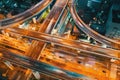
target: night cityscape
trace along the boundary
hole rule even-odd
[[[0,80],[120,80],[120,0],[0,0]]]

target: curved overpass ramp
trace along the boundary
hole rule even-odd
[[[33,17],[33,16],[37,16],[36,15],[44,10],[45,10],[45,8],[54,0],[43,0],[41,1],[37,4],[31,8],[27,10],[24,12],[12,17],[13,18],[9,18],[2,20],[0,20],[0,29],[6,28],[7,27],[14,26],[18,24],[22,23],[27,20]]]
[[[70,12],[72,16],[72,17],[76,24],[78,29],[83,31],[85,33],[90,36],[97,41],[103,44],[107,44],[105,45],[115,48],[120,49],[120,42],[118,41],[113,40],[108,38],[104,36],[103,36],[90,28],[87,24],[84,23],[82,19],[78,16],[75,5],[76,5],[75,1],[77,0],[72,0],[72,2],[70,6]]]

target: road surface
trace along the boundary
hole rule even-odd
[[[66,6],[68,2],[68,0],[64,0],[60,1],[62,0],[57,0],[51,11],[45,20],[41,25],[39,29],[39,32],[44,32],[50,34],[52,30],[57,23],[59,19],[59,16],[60,18],[62,14],[65,9]],[[29,49],[26,53],[27,55],[28,53],[28,56],[33,58],[34,59],[38,59],[43,48],[45,44],[44,42],[34,41],[33,40],[32,44]],[[33,54],[34,53],[36,54]]]
[[[110,58],[115,58],[119,60],[120,60],[119,55],[120,55],[120,51],[118,50],[107,48],[103,48],[95,45],[91,45],[91,44],[80,41],[70,40],[72,39],[67,39],[59,37],[53,36],[48,34],[32,31],[26,30],[18,28],[11,28],[6,30],[9,32],[12,32],[23,35],[23,36],[34,39],[40,41],[51,43],[52,42],[56,44],[61,46],[75,49],[86,52],[90,54],[96,54],[94,55],[104,56]]]
[[[9,18],[2,20],[0,20],[0,29],[6,28],[7,27],[16,26],[17,24],[17,26],[27,20],[33,17],[33,16],[37,16],[36,15],[44,10],[45,10],[46,6],[47,8],[48,6],[52,1],[53,0],[43,0],[41,1],[37,4],[31,8],[27,10],[24,12],[12,17],[13,18]]]
[[[107,45],[108,46],[115,48],[120,49],[120,42],[118,41],[113,40],[103,36],[100,34],[91,29],[88,25],[84,23],[80,17],[78,16],[75,6],[76,3],[74,2],[77,0],[72,0],[71,2],[73,3],[70,3],[70,10],[72,17],[74,20],[76,24],[78,29],[83,31],[85,33],[90,36],[94,39],[99,42]]]
[[[13,63],[14,64],[22,66],[22,67],[31,69],[39,72],[42,73],[49,75],[53,77],[63,79],[74,80],[78,79],[73,75],[74,76],[71,75],[71,76],[68,74],[72,74],[74,73],[68,71],[52,66],[42,62],[31,59],[31,58],[16,54],[12,52],[5,48],[0,48],[0,51],[3,55],[4,59],[9,61]],[[75,72],[74,74],[79,75],[78,76],[79,78],[82,76],[76,73]]]

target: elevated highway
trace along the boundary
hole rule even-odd
[[[17,26],[22,23],[31,18],[35,16],[47,8],[53,0],[43,0],[41,1],[31,8],[22,13],[19,14],[12,17],[13,18],[9,18],[2,20],[0,20],[0,29],[3,29],[9,27]]]
[[[110,47],[118,49],[120,48],[120,42],[118,41],[113,40],[104,36],[103,36],[92,29],[86,24],[84,22],[78,15],[76,9],[76,0],[72,0],[69,6],[72,17],[74,21],[77,26],[78,29],[83,31],[85,33],[90,36],[97,41]]]
[[[64,11],[67,5],[68,1],[69,0],[61,0],[63,1],[57,0],[51,11],[45,20],[41,25],[38,32],[41,32],[50,34],[51,32],[58,22]],[[32,44],[29,49],[26,53],[28,53],[28,57],[29,56],[35,59],[38,59],[43,48],[44,48],[45,44],[44,42],[34,41],[33,40]],[[35,53],[37,54],[32,54]]]
[[[75,62],[75,60],[76,62],[75,58],[73,62],[69,61],[67,61],[67,62],[61,59],[54,56],[54,57],[47,53],[50,53],[48,52],[42,52],[46,54],[43,54],[47,56],[40,56],[44,58],[42,58],[41,57],[39,61],[33,60],[33,59],[28,57],[23,54],[19,54],[12,51],[6,48],[1,47],[0,50],[1,53],[0,54],[4,55],[2,56],[4,59],[9,61],[13,63],[14,64],[22,66],[26,68],[32,69],[33,70],[38,71],[42,73],[44,73],[51,76],[55,75],[56,74],[57,79],[58,78],[64,79],[68,79],[77,80],[75,79],[80,78],[80,76],[76,77],[78,76],[75,76],[71,75],[72,77],[72,78],[69,76],[70,74],[71,73],[67,74],[65,73],[69,73],[64,70],[71,71],[72,71],[72,73],[73,75],[73,72],[76,72],[76,75],[78,74],[77,73],[89,76],[90,77],[97,78],[99,80],[106,80],[110,78],[111,77],[107,74],[111,74],[110,73],[109,69],[105,68],[106,69],[102,68],[95,67],[99,69],[98,70],[94,70],[92,66],[92,68],[81,64],[79,64]],[[66,53],[67,55],[70,54],[71,56],[71,54],[68,50],[67,52],[63,50],[62,52],[62,50],[54,49],[53,53],[54,52],[55,53],[56,52],[62,54],[63,52],[64,56]],[[57,68],[49,66],[52,65],[53,65],[60,68],[60,70]],[[75,55],[75,52],[74,54],[76,57],[74,58],[78,57],[82,57],[80,56],[76,56],[77,54]],[[54,74],[55,70],[57,70],[55,71],[60,73],[57,73]],[[106,73],[101,72],[104,70]],[[97,71],[100,74],[96,74]],[[112,79],[112,78],[109,80],[114,80],[116,79]],[[108,58],[107,56],[106,59]],[[102,55],[101,57],[103,57]],[[70,57],[69,59],[71,59]],[[19,60],[19,64],[18,62]],[[74,63],[74,67],[73,65]],[[52,68],[56,68],[54,69]],[[52,57],[54,58],[51,58]]]
[[[77,41],[63,38],[54,36],[48,34],[32,31],[26,30],[18,28],[10,28],[5,31],[10,32],[11,32],[23,35],[25,37],[31,38],[35,40],[46,42],[50,43],[52,42],[58,45],[63,46],[70,48],[76,49],[82,51],[88,52],[89,54],[93,54],[101,56],[105,56],[111,58],[115,58],[119,60],[120,60],[119,55],[120,55],[120,51],[118,50],[116,50],[108,48],[103,48],[95,45],[91,45],[91,44],[80,41]]]
[[[28,68],[32,70],[37,71],[44,74],[54,77],[55,78],[66,79],[70,80],[68,79],[73,80],[77,80],[76,76],[74,76],[70,75],[72,76],[68,75],[73,73],[74,72],[71,72],[58,68],[42,62],[41,61],[37,61],[25,56],[17,54],[11,51],[6,48],[0,48],[0,52],[1,52],[3,56],[2,55],[3,60],[7,60],[16,65],[19,65],[25,68]],[[81,77],[78,73],[78,78]],[[77,75],[77,73],[74,73],[75,74]]]
[[[102,72],[102,70],[97,70],[97,71],[92,68],[88,67],[82,65],[77,63],[71,62],[67,62],[57,58],[58,59],[50,58],[52,57],[51,54],[47,54],[47,52],[45,52],[45,57],[40,55],[43,48],[46,43],[53,43],[62,47],[65,47],[70,49],[74,49],[81,52],[87,53],[87,55],[91,55],[91,56],[95,55],[109,60],[114,59],[120,62],[120,51],[118,50],[113,49],[109,48],[103,48],[96,45],[94,45],[80,41],[72,40],[54,36],[50,34],[52,30],[56,25],[59,19],[63,13],[68,3],[68,0],[67,1],[65,0],[59,1],[61,0],[57,0],[57,2],[46,19],[45,20],[39,30],[39,32],[33,31],[17,28],[8,28],[7,27],[6,32],[10,33],[14,33],[19,34],[27,38],[33,39],[34,40],[31,47],[29,49],[27,53],[29,55],[23,55],[17,54],[6,48],[2,47],[0,47],[0,51],[3,56],[2,58],[6,60],[10,61],[14,64],[19,65],[32,70],[38,71],[45,74],[52,76],[63,79],[78,80],[79,77],[81,76],[77,74],[77,73],[86,75],[90,77],[97,78],[98,80],[115,80],[115,78],[111,78],[110,75],[110,69],[104,69],[106,70]],[[81,20],[77,14],[76,10],[75,9],[75,5],[74,1],[76,0],[72,0],[72,3],[70,7],[70,11],[74,20],[77,25],[78,29],[80,29],[84,31],[84,32],[92,37],[96,40],[102,43],[115,48],[119,49],[119,45],[120,43],[113,40],[107,38],[101,35],[94,31]],[[22,45],[23,44],[19,44],[19,42],[20,41],[15,40],[15,42],[18,42],[17,44],[23,47],[21,48],[16,46],[11,43],[11,45],[8,39],[8,44],[5,40],[4,42],[2,39],[0,44],[2,44],[10,46],[19,50],[26,51]],[[55,49],[52,51],[50,52],[65,53],[67,56],[68,54],[74,56],[80,57],[82,56],[78,56],[82,53],[78,53],[72,54],[71,52],[63,50],[62,49]],[[39,4],[43,5],[42,3],[45,5],[40,8],[36,10],[39,12],[49,5],[52,0],[44,0],[44,1],[40,3]],[[29,17],[28,16],[32,15],[35,16],[36,12],[33,11],[33,13],[31,13],[27,16],[27,15],[23,18],[27,19],[32,17],[33,16]],[[18,22],[21,22],[21,20],[23,17],[17,19],[13,18],[16,20],[18,19]],[[5,29],[7,24],[7,22],[6,24],[2,24]],[[1,39],[5,37],[1,36],[0,36]],[[118,64],[114,64],[116,65],[120,65],[119,62]],[[12,22],[9,23],[11,23],[10,26],[12,26]],[[40,7],[40,5],[38,6],[35,7]],[[75,66],[73,66],[73,63],[74,63]],[[96,72],[98,73],[100,74],[96,74]],[[40,58],[43,57],[43,59]],[[95,60],[96,62],[98,61],[96,60]],[[37,54],[32,54],[35,53]],[[52,65],[54,66],[49,66]],[[52,67],[55,66],[57,67]],[[71,71],[73,72],[68,72]]]

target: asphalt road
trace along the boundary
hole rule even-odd
[[[96,54],[94,55],[104,56],[110,58],[115,58],[119,60],[120,60],[119,56],[120,52],[119,50],[116,50],[108,48],[103,48],[95,45],[91,45],[91,44],[80,41],[77,41],[63,38],[54,36],[48,34],[32,31],[26,30],[18,28],[10,28],[12,29],[8,29],[8,31],[20,34],[25,36],[26,37],[31,38],[35,40],[46,42],[50,43],[52,42],[58,45],[66,47],[75,49],[86,52],[90,54]]]
[[[41,25],[38,32],[44,32],[50,34],[52,30],[57,23],[59,19],[59,16],[60,18],[63,13],[68,2],[68,0],[64,0],[60,1],[62,0],[57,0],[51,11],[45,20]],[[42,50],[44,47],[45,43],[44,42],[34,41],[33,40],[32,44],[29,49],[26,53],[27,55],[28,53],[28,56],[33,58],[34,59],[39,59],[40,54]],[[38,33],[37,35],[39,35]],[[36,54],[33,54],[34,53]]]
[[[118,41],[113,40],[101,35],[101,34],[98,33],[91,29],[88,25],[84,23],[80,17],[78,16],[75,6],[76,3],[74,2],[77,0],[72,0],[72,2],[70,6],[69,6],[72,17],[74,20],[76,24],[78,29],[83,31],[85,33],[90,36],[94,39],[99,42],[107,45],[108,46],[118,49],[120,49],[120,42]]]
[[[2,20],[0,20],[0,29],[4,29],[4,28],[18,25],[21,23],[22,23],[27,20],[33,17],[33,16],[37,16],[36,15],[44,10],[45,10],[45,8],[53,1],[51,0],[43,0],[41,1],[37,4],[31,8],[27,10],[24,12],[12,17],[13,18],[9,18]]]
[[[71,76],[68,74],[72,74],[74,73],[69,71],[68,71],[55,67],[42,62],[31,59],[31,58],[16,54],[12,52],[7,49],[3,48],[0,48],[0,52],[3,54],[4,59],[9,61],[14,64],[22,66],[22,67],[31,69],[37,71],[41,73],[43,73],[56,78],[64,79],[71,80],[75,80],[79,78],[82,76],[76,73],[73,74],[77,75],[79,76],[76,78],[76,76],[72,75]]]

